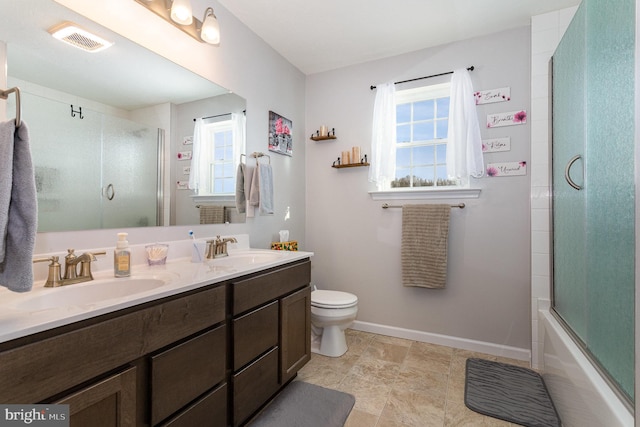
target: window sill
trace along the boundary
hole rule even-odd
[[[478,199],[482,189],[468,188],[457,188],[455,189],[435,189],[425,190],[409,189],[403,190],[399,189],[395,190],[377,191],[368,191],[372,199],[377,201],[382,200],[424,200],[447,199]]]
[[[235,202],[235,195],[231,194],[227,195],[190,195],[194,203],[220,202]]]

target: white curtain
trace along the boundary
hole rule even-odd
[[[189,189],[195,190],[197,195],[202,192],[206,192],[207,172],[207,163],[206,148],[203,143],[204,131],[204,124],[202,118],[197,118],[195,122],[192,145],[192,155],[189,179]]]
[[[370,167],[368,181],[376,183],[378,190],[388,189],[391,183],[395,178],[396,154],[396,117],[395,94],[395,86],[393,82],[377,85],[376,90],[373,119],[372,134]]]
[[[464,185],[470,176],[478,178],[484,175],[484,165],[482,149],[482,142],[475,103],[473,87],[468,70],[464,69],[459,69],[454,71],[451,81],[450,102],[448,129],[447,158],[446,156],[447,173],[450,179],[459,179]]]
[[[231,116],[232,124],[233,146],[233,157],[235,166],[234,170],[237,170],[237,167],[240,162],[240,155],[246,152],[246,147],[246,129],[245,125],[246,121],[245,114],[241,112],[242,113],[232,113]]]

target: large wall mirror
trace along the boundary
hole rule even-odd
[[[0,0],[0,40],[6,44],[8,87],[20,86],[22,117],[28,125],[38,193],[39,232],[168,225],[188,225],[200,223],[200,202],[193,201],[192,191],[183,187],[189,178],[189,144],[195,118],[217,116],[245,111],[245,99],[211,82],[50,0]],[[49,29],[68,20],[114,44],[101,52],[90,53],[63,43],[50,35]],[[205,204],[222,206],[225,211],[223,222],[244,222],[244,215],[236,215],[232,197],[210,200]],[[11,95],[7,103],[7,117],[13,117],[16,101]]]

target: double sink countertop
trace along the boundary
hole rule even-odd
[[[112,265],[113,249],[106,249],[107,255],[101,262],[95,261],[94,280],[55,288],[44,288],[44,279],[35,281],[31,292],[15,293],[4,288],[0,289],[0,343],[148,302],[196,289],[313,256],[313,252],[293,251],[278,251],[248,248],[248,239],[239,238],[239,244],[229,244],[228,257],[208,259],[201,263],[191,262],[192,240],[170,242],[169,257],[164,265],[148,266],[143,255],[144,245],[132,246],[132,260],[131,277],[115,278]],[[106,261],[111,261],[111,268],[106,268],[110,263]]]

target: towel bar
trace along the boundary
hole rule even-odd
[[[385,203],[381,206],[383,209],[394,208],[402,208],[402,206],[392,205],[390,205],[386,203]],[[464,209],[466,205],[463,203],[458,203],[460,204],[450,205],[450,207]]]
[[[21,110],[20,89],[17,87],[5,90],[0,90],[0,98],[7,99],[10,93],[15,93],[16,103],[16,115],[15,122],[16,128],[20,127],[21,123]]]

